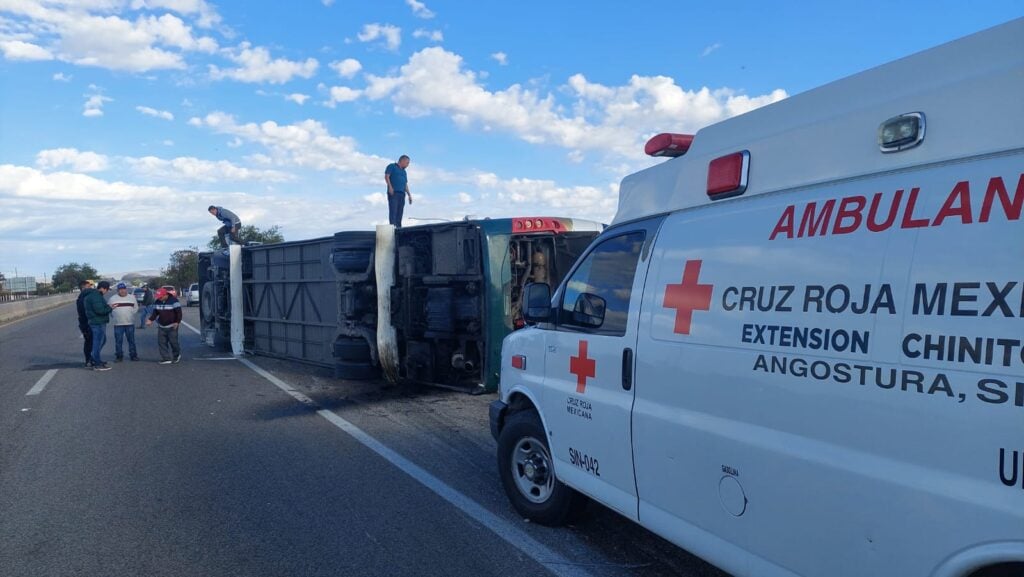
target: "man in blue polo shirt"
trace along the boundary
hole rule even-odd
[[[389,223],[397,228],[401,228],[401,223],[406,197],[410,205],[413,201],[408,184],[406,169],[410,162],[410,158],[406,155],[402,155],[397,162],[388,165],[385,172],[385,179],[387,186],[387,194],[389,209]]]

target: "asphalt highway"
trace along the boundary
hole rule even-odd
[[[721,571],[596,504],[573,526],[554,529],[528,524],[514,513],[501,490],[486,418],[490,396],[473,396],[434,389],[339,381],[324,370],[273,359],[247,357],[241,361],[206,346],[188,326],[181,326],[183,361],[159,366],[155,328],[136,331],[141,361],[115,363],[111,328],[103,356],[114,369],[100,373],[84,369],[74,307],[67,306],[0,327],[0,576],[52,577],[159,576],[534,576],[725,576]],[[186,309],[185,322],[198,327],[197,309]]]

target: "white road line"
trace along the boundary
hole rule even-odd
[[[591,573],[560,554],[554,551],[445,483],[424,469],[402,456],[342,417],[326,409],[318,409],[316,413],[331,423],[454,506],[544,567],[557,577],[592,577]],[[318,407],[313,400],[277,377],[243,357],[240,362],[303,404],[313,407]]]
[[[37,395],[41,393],[45,387],[52,379],[58,371],[58,369],[51,369],[46,372],[26,394],[26,396]]]
[[[181,321],[181,324],[188,328],[197,334],[201,334],[200,330],[187,323],[188,322]]]

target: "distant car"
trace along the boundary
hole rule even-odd
[[[145,293],[145,289],[141,288],[133,288],[133,295],[138,303],[142,303],[144,299]]]
[[[190,307],[194,305],[198,305],[200,302],[200,296],[199,287],[198,283],[192,283],[185,293],[185,300],[186,306]]]

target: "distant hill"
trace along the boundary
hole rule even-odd
[[[146,281],[154,277],[160,276],[161,271],[157,270],[144,270],[142,271],[126,272],[119,275],[115,273],[112,276],[116,278],[119,276],[120,280],[123,280],[127,282]]]

